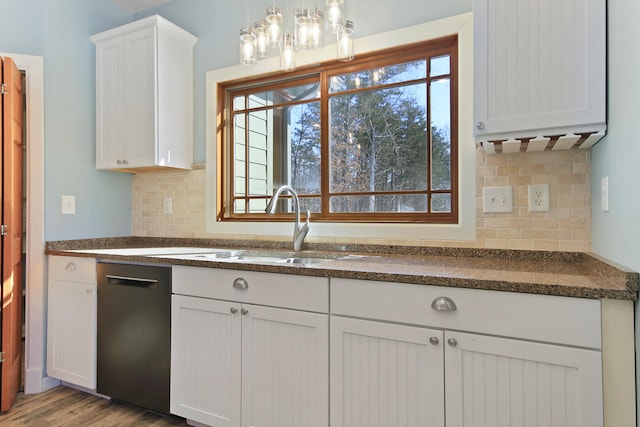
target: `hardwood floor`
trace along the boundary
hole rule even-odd
[[[60,386],[39,394],[27,395],[20,392],[12,409],[8,412],[0,415],[0,426],[26,426],[35,427],[74,426],[80,427],[91,426],[187,426],[185,420],[177,417],[165,416],[131,405],[120,402],[111,401],[98,397],[68,387]]]

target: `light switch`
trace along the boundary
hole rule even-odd
[[[511,186],[501,186],[497,187],[483,187],[483,213],[496,213],[513,212],[513,191]]]
[[[71,195],[62,195],[62,206],[61,213],[64,215],[70,215],[76,214],[75,196]]]
[[[608,176],[606,176],[601,178],[601,207],[602,211],[607,212],[609,211],[609,195]]]
[[[172,214],[172,198],[170,197],[165,197],[163,200],[163,213],[166,214]]]

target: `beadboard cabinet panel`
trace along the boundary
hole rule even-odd
[[[356,319],[331,316],[331,389],[331,423],[331,427],[384,427],[395,426],[418,427],[423,426],[444,427],[444,378],[442,344],[443,331]]]
[[[329,327],[327,315],[252,305],[243,305],[242,328],[242,427],[328,427],[328,351]]]
[[[89,389],[96,389],[97,308],[97,284],[95,259],[49,256],[49,268],[47,328],[47,375]]]
[[[154,15],[90,37],[96,45],[96,168],[101,169],[131,172],[162,167],[185,169],[190,169],[193,157],[193,46],[196,41],[195,37],[158,15]]]
[[[476,140],[480,141],[540,137],[548,135],[570,135],[578,133],[603,131],[606,126],[606,2],[601,0],[474,0],[474,103]]]
[[[446,400],[447,404],[447,427],[481,426],[508,427],[513,425],[560,427],[599,427],[603,425],[601,355],[598,351],[517,340],[447,331],[444,336],[447,343],[445,353]]]
[[[173,295],[172,300],[172,336],[171,413],[217,427],[240,426],[241,366],[240,360],[241,348],[241,322],[231,313],[232,303],[224,301]]]

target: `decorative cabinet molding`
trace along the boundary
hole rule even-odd
[[[96,168],[129,172],[160,167],[190,169],[193,159],[193,47],[197,38],[158,15],[150,17],[92,36],[91,40],[96,44]]]
[[[590,147],[602,137],[606,129],[606,0],[474,0],[474,132],[476,141],[488,152],[508,152],[554,150]]]
[[[48,267],[47,355],[47,375],[80,386],[92,389],[96,389],[97,284],[95,259],[54,256],[50,256]]]

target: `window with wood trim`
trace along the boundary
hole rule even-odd
[[[224,120],[218,130],[218,220],[289,220],[294,209],[290,198],[284,197],[275,216],[267,216],[264,210],[275,189],[286,183],[298,191],[303,212],[309,208],[313,221],[451,223],[458,223],[457,154],[457,35],[362,55],[350,63],[330,62],[284,74],[270,75],[219,84],[218,110]]]

